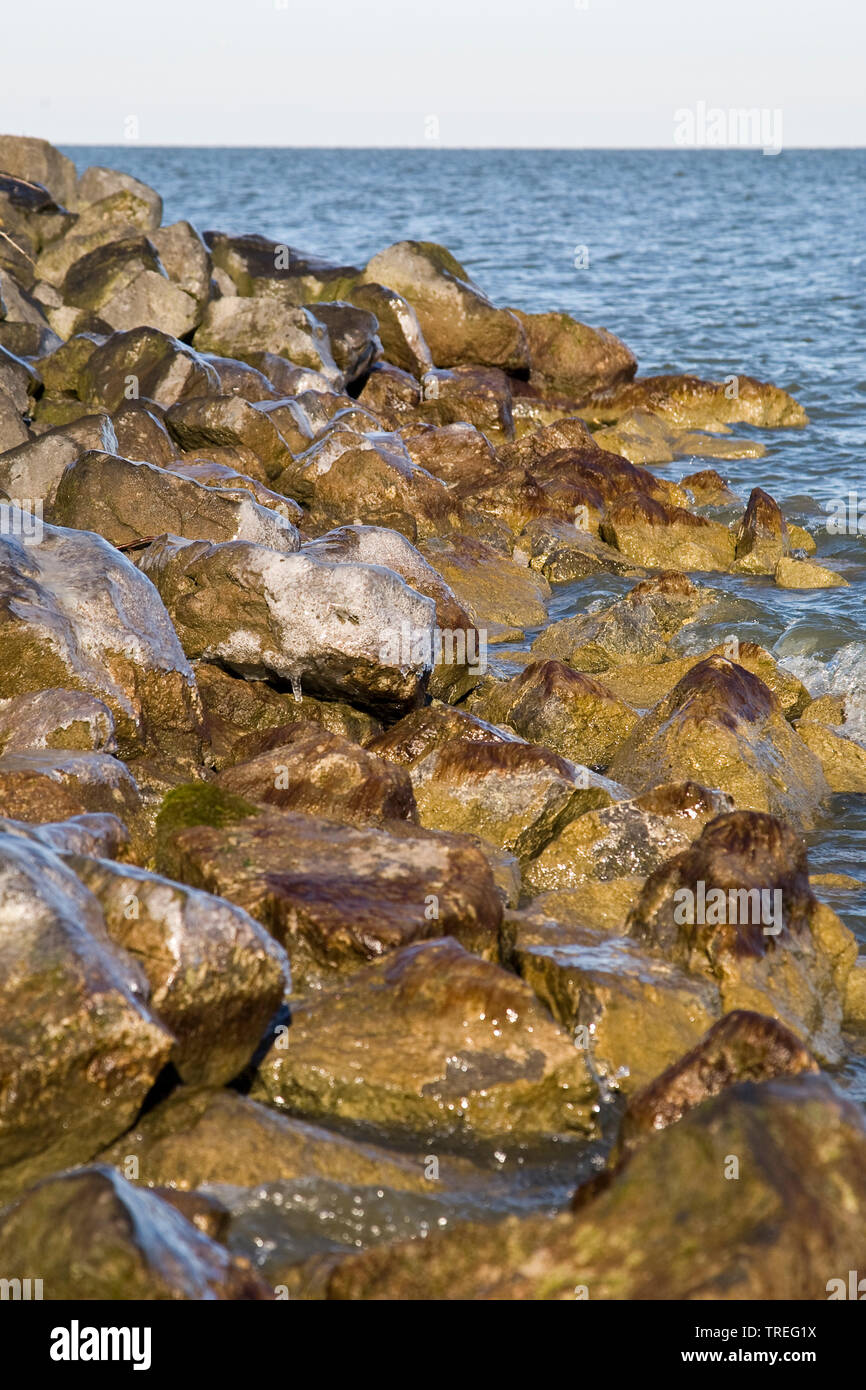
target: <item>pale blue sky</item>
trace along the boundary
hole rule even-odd
[[[134,117],[142,144],[333,145],[423,145],[438,119],[438,142],[450,146],[672,146],[675,110],[698,105],[781,109],[785,145],[866,145],[865,69],[866,13],[862,0],[490,0],[197,0],[40,0],[39,5],[13,4],[4,12],[0,131],[41,135],[59,143],[123,143]]]

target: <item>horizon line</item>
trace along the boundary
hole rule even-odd
[[[670,153],[687,155],[728,154],[763,154],[761,145],[678,146],[652,145],[474,145],[444,144],[438,141],[428,141],[418,144],[358,145],[271,144],[156,142],[125,140],[120,142],[99,140],[81,141],[46,141],[59,148],[82,149],[97,147],[117,149],[284,150],[337,151],[343,152],[360,151],[382,152],[398,150],[418,152],[426,150],[475,152],[500,151],[595,153]],[[866,143],[850,144],[782,145],[779,152],[829,152],[866,150]],[[20,137],[43,139],[47,137]]]

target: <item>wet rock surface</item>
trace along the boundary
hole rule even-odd
[[[828,663],[809,592],[833,589],[840,632],[849,632],[857,565],[797,487],[761,487],[762,432],[808,426],[805,410],[786,390],[752,376],[645,375],[620,337],[550,303],[497,304],[443,245],[404,239],[355,264],[333,262],[264,237],[164,224],[161,191],[102,165],[81,170],[45,141],[0,135],[0,1204],[0,1274],[39,1270],[49,1297],[93,1300],[322,1298],[625,1299],[825,1298],[828,1275],[858,1267],[866,1231],[864,1120],[831,1082],[862,1088],[866,968],[843,917],[864,876],[827,852],[828,830],[866,794],[866,722],[853,641]]]

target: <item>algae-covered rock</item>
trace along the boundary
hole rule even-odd
[[[692,655],[679,657],[672,655],[661,661],[613,666],[603,674],[605,683],[615,695],[633,706],[647,709],[658,703],[673,689],[686,673],[701,662],[712,657],[728,658],[759,679],[778,699],[787,720],[795,720],[810,708],[811,697],[801,681],[777,662],[770,652],[756,644],[730,637],[714,648]]]
[[[70,528],[96,532],[117,547],[169,533],[193,540],[221,542],[243,540],[281,551],[295,551],[300,544],[296,527],[282,515],[257,503],[246,491],[235,492],[207,486],[151,464],[90,451],[66,467],[48,514],[53,523]]]
[[[713,428],[724,432],[725,437],[699,431],[683,430],[661,416],[635,406],[627,410],[612,427],[595,431],[594,438],[599,446],[621,455],[636,464],[647,465],[667,463],[678,457],[708,457],[726,459],[762,457],[766,452],[764,445],[755,441],[730,437],[726,426],[713,421]],[[683,485],[690,485],[714,498],[734,500],[734,495],[728,492],[724,483],[713,470],[706,470],[704,474],[693,475],[691,480],[683,479]]]
[[[334,360],[325,326],[317,320],[311,310],[283,305],[278,299],[265,296],[252,298],[233,296],[210,301],[192,340],[196,350],[245,360],[249,353],[263,351],[287,358],[297,366],[311,368],[325,376],[328,381],[341,387],[344,379]]]
[[[279,425],[284,421],[267,409],[263,402],[251,403],[238,395],[220,395],[178,401],[166,411],[165,424],[178,445],[188,453],[201,453],[205,455],[211,446],[250,449],[262,463],[269,479],[275,479],[293,460],[292,448],[304,449],[310,441],[310,431],[304,428],[287,401],[285,415],[286,433],[281,432]]]
[[[307,1296],[335,1299],[483,1299],[575,1301],[580,1298],[660,1300],[827,1299],[829,1281],[857,1268],[866,1232],[866,1135],[860,1108],[840,1096],[827,1078],[807,1076],[733,1085],[642,1145],[610,1186],[577,1212],[556,1216],[513,1217],[494,1225],[467,1225],[417,1241],[376,1249],[309,1267]]]
[[[514,966],[558,1022],[574,1034],[576,1043],[582,1047],[594,1070],[611,1087],[626,1092],[643,1085],[695,1043],[719,1013],[718,995],[709,983],[692,978],[672,963],[655,958],[625,939],[581,928],[563,935],[572,939],[518,943],[512,954]]]
[[[788,548],[789,542],[786,523],[778,503],[761,488],[754,488],[751,492],[746,510],[736,536],[736,572],[756,574],[772,574]]]
[[[512,412],[512,395],[508,376],[498,368],[466,366],[445,370],[432,369],[422,377],[422,400],[418,409],[418,418],[438,426],[465,422],[482,431],[492,443],[514,439],[514,424]]]
[[[178,1039],[171,1056],[179,1075],[187,1082],[217,1084],[231,1081],[249,1061],[289,986],[288,964],[283,950],[252,918],[233,904],[132,866],[71,854],[65,861],[100,903],[111,940],[141,963],[150,985],[150,1008]]]
[[[350,303],[374,315],[378,323],[378,333],[386,361],[418,378],[433,367],[433,359],[419,323],[417,314],[408,300],[394,290],[374,282],[357,284],[346,296]]]
[[[273,1297],[271,1288],[254,1272],[246,1260],[232,1256],[156,1194],[136,1188],[102,1165],[45,1179],[0,1213],[0,1242],[7,1267],[22,1270],[39,1269],[44,1297],[56,1300],[148,1301],[184,1299],[198,1301],[266,1300]],[[144,1368],[143,1350],[134,1369]],[[146,1353],[150,1365],[149,1338]]]
[[[716,983],[724,1009],[745,1008],[772,1015],[793,1029],[823,1060],[837,1061],[842,1051],[840,1029],[847,979],[857,955],[856,940],[830,909],[816,901],[809,884],[806,851],[803,841],[784,823],[765,813],[739,811],[719,816],[704,829],[699,840],[652,872],[629,919],[629,935],[645,948],[696,975]]]
[[[358,1141],[277,1111],[230,1089],[180,1087],[139,1119],[133,1128],[99,1156],[99,1161],[136,1174],[136,1181],[148,1187],[167,1186],[182,1192],[208,1185],[254,1187],[263,1182],[312,1177],[410,1190],[429,1189],[423,1156],[394,1151]],[[448,1177],[449,1160],[443,1159],[442,1178]]]
[[[334,733],[362,744],[382,732],[380,721],[344,702],[318,700],[308,694],[296,698],[291,692],[282,693],[266,682],[244,680],[211,663],[197,661],[194,666],[199,692],[202,700],[211,755],[217,768],[257,755],[282,741],[282,730],[297,721],[312,721]]]
[[[571,889],[591,879],[603,882],[634,876],[645,877],[667,859],[692,843],[710,819],[733,808],[731,799],[723,793],[707,789],[693,782],[658,786],[636,798],[588,810],[570,821],[524,870],[524,883],[540,893],[556,889]]]
[[[669,657],[671,640],[715,601],[714,593],[697,585],[682,573],[671,572],[638,583],[622,597],[601,608],[550,624],[533,642],[533,652],[541,656],[555,656],[581,672],[600,673],[639,662],[661,663]]]
[[[619,1137],[620,1150],[633,1148],[656,1132],[678,1122],[691,1110],[730,1086],[743,1081],[760,1082],[780,1077],[819,1072],[818,1064],[799,1038],[776,1019],[738,1008],[730,1012],[712,1026],[698,1044],[630,1099]]]
[[[283,303],[299,305],[322,298],[332,298],[354,283],[360,273],[357,267],[342,266],[259,235],[230,236],[220,231],[204,231],[204,240],[211,251],[215,267],[225,272],[239,295],[244,296],[273,291]]]
[[[618,790],[601,778],[559,756],[546,747],[515,741],[480,742],[470,739],[453,738],[414,766],[412,778],[421,825],[477,835],[494,845],[511,851],[521,860],[531,859],[572,817],[593,806],[608,805]]]
[[[138,327],[125,332],[115,332],[90,354],[82,370],[78,393],[83,401],[115,411],[129,400],[146,398],[166,407],[181,399],[218,392],[219,378],[213,367],[193,348],[156,328]]]
[[[483,541],[456,533],[444,538],[429,539],[419,546],[422,554],[441,575],[479,628],[487,630],[488,640],[495,639],[497,632],[540,626],[546,619],[546,601],[550,593],[549,586],[542,577],[497,551]]]
[[[602,539],[639,564],[656,569],[678,568],[687,571],[705,571],[730,570],[735,558],[735,540],[728,528],[705,517],[695,515],[682,507],[670,506],[649,497],[626,498],[610,506],[600,528]]]
[[[517,538],[514,549],[514,558],[524,554],[531,568],[537,570],[551,583],[564,583],[605,572],[640,577],[646,572],[592,533],[568,521],[545,517],[529,522]]]
[[[829,793],[819,761],[785,719],[779,700],[759,679],[739,665],[713,655],[690,668],[673,689],[636,726],[614,756],[609,775],[640,793],[659,782],[691,780],[727,791],[738,807],[782,815],[805,827],[813,822],[819,803]]]
[[[348,520],[398,530],[414,542],[418,535],[427,536],[446,531],[460,520],[460,506],[443,483],[414,464],[401,440],[395,435],[380,435],[374,439],[337,423],[300,455],[275,479],[277,489],[305,505],[318,529],[328,530]]]
[[[831,570],[812,561],[783,557],[778,562],[775,568],[774,575],[777,586],[784,589],[797,589],[804,590],[839,587],[847,587],[848,581],[836,571]]]
[[[383,285],[403,296],[413,308],[436,365],[444,368],[464,364],[500,367],[507,371],[521,371],[530,364],[525,332],[517,317],[507,309],[496,309],[471,280],[467,272],[445,248],[429,242],[405,241],[392,245],[372,258],[362,276],[363,282]]]
[[[817,722],[801,720],[797,726],[798,733],[808,748],[819,758],[828,785],[833,792],[844,794],[866,794],[866,747],[845,734],[844,728],[834,729]]]
[[[542,1009],[524,983],[498,966],[469,954],[455,941],[445,939],[412,946],[362,971],[341,986],[294,1007],[287,1048],[272,1047],[258,1069],[252,1095],[308,1119],[325,1119],[411,1138],[436,1134],[437,1141],[468,1134],[478,1138],[594,1131],[593,1087],[582,1055]]]
[[[145,979],[130,959],[110,944],[98,902],[51,852],[35,843],[4,834],[0,848],[0,1195],[6,1198],[53,1169],[85,1161],[129,1126],[172,1049],[173,1035],[147,1011]]]
[[[599,768],[608,766],[616,749],[636,724],[638,716],[603,685],[588,676],[579,674],[555,659],[532,661],[510,681],[492,686],[472,707],[473,711],[494,724],[507,724],[527,740],[546,745],[563,756],[583,765]]]
[[[84,691],[104,702],[112,712],[121,756],[130,756],[149,748],[162,750],[184,765],[199,759],[201,746],[201,710],[193,677],[166,610],[152,584],[125,558],[98,536],[44,525],[39,544],[25,544],[17,537],[0,535],[0,612],[4,657],[0,683],[0,697],[13,697],[52,687]]]
[[[622,341],[604,329],[591,328],[579,322],[566,313],[525,313],[514,310],[527,335],[531,369],[530,382],[547,393],[563,395],[579,402],[593,393],[632,380],[637,367],[636,358]]]
[[[250,801],[354,824],[378,824],[394,819],[416,822],[417,815],[411,780],[405,769],[388,762],[338,734],[329,732],[314,722],[300,722],[286,727],[279,744],[251,759],[223,770],[217,778],[217,786]]]
[[[412,768],[436,749],[456,739],[486,743],[492,741],[513,739],[514,735],[480,719],[463,708],[437,702],[433,702],[410,713],[370,740],[367,746],[371,752],[398,764]]]
[[[646,410],[686,429],[714,428],[720,424],[746,423],[769,428],[804,426],[809,421],[805,411],[790,395],[780,388],[745,375],[730,376],[723,382],[710,382],[688,375],[669,375],[636,379],[607,391],[598,392],[591,400],[583,403],[581,412],[586,419],[605,423],[618,421],[624,413],[634,408]]]
[[[261,922],[288,950],[295,988],[313,987],[368,960],[418,940],[452,933],[473,950],[494,951],[503,906],[484,854],[465,836],[437,833],[406,822],[391,821],[387,828],[352,826],[289,811],[272,811],[250,816],[247,801],[214,787],[213,795],[228,800],[197,813],[198,795],[188,795],[182,807],[188,828],[178,827],[175,807],[166,807],[158,825],[158,866],[174,878],[227,898]],[[208,815],[210,822],[193,823],[197,814]]]

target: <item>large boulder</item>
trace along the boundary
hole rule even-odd
[[[824,1300],[834,1278],[844,1286],[849,1269],[857,1269],[866,1235],[866,1131],[860,1109],[840,1095],[827,1078],[807,1076],[733,1085],[642,1145],[612,1184],[573,1213],[510,1218],[495,1225],[462,1225],[421,1240],[372,1249],[310,1268],[305,1295],[337,1299],[592,1300]]]
[[[63,474],[47,516],[56,525],[97,533],[118,547],[170,533],[192,540],[223,542],[240,540],[288,552],[298,549],[300,542],[296,527],[278,512],[262,506],[247,492],[211,487],[146,462],[135,462],[107,453],[90,451],[71,463]]]
[[[260,235],[231,236],[218,231],[204,231],[204,240],[212,254],[214,266],[228,276],[238,295],[249,296],[263,292],[277,294],[283,303],[298,306],[314,300],[338,298],[354,283],[360,272],[355,266],[341,266]]]
[[[126,758],[153,748],[161,750],[182,766],[199,762],[201,746],[201,710],[193,675],[164,606],[152,584],[126,558],[98,536],[44,525],[39,544],[27,544],[13,536],[0,536],[0,612],[4,657],[0,682],[0,697],[13,697],[53,687],[87,692],[102,701],[112,712],[120,754]]]
[[[418,545],[422,555],[438,571],[479,629],[487,632],[488,640],[514,635],[515,631],[540,626],[545,622],[550,588],[543,578],[484,541],[456,531],[447,536],[431,538]]]
[[[432,751],[411,769],[420,822],[428,827],[472,834],[525,860],[532,858],[573,817],[594,806],[610,804],[616,789],[543,746],[514,741],[462,739],[458,736]]]
[[[202,311],[210,295],[211,273],[211,260],[207,248],[195,228],[188,221],[180,221],[171,225],[159,228],[151,234],[151,240],[158,254],[162,265],[170,280],[195,301],[198,310]]]
[[[523,872],[525,885],[537,891],[570,889],[589,880],[608,882],[634,876],[645,877],[667,859],[690,845],[710,819],[732,809],[732,801],[725,794],[690,783],[659,785],[641,796],[587,809],[568,823]]]
[[[552,623],[534,640],[533,652],[539,656],[553,656],[580,671],[592,673],[616,672],[619,667],[645,663],[667,662],[671,655],[671,640],[687,625],[697,620],[717,598],[713,591],[702,588],[679,572],[670,572],[640,582],[620,598],[603,607]]]
[[[263,403],[251,403],[237,395],[221,395],[178,401],[166,412],[165,425],[180,448],[188,455],[200,453],[206,457],[211,446],[251,450],[263,466],[268,479],[275,479],[293,461],[293,450],[301,451],[310,443],[311,434],[291,402],[286,402],[282,412],[265,408]]]
[[[460,522],[460,507],[444,484],[414,464],[398,435],[380,435],[372,438],[337,422],[322,437],[297,456],[274,482],[277,489],[308,508],[314,528],[325,531],[348,520],[399,530],[411,540],[437,534]]]
[[[340,388],[344,380],[333,358],[327,331],[310,309],[286,307],[275,298],[264,296],[253,298],[233,296],[210,301],[193,339],[197,350],[245,360],[250,353],[266,352],[287,358],[295,365],[314,369]]]
[[[319,1179],[416,1191],[429,1189],[423,1154],[407,1154],[348,1138],[341,1134],[281,1113],[232,1090],[182,1086],[138,1119],[134,1127],[98,1157],[129,1175],[134,1169],[137,1181],[148,1187],[164,1187],[183,1192],[209,1185],[230,1185],[237,1188],[256,1188],[264,1181]],[[443,1155],[441,1170],[443,1178],[448,1174],[449,1160]]]
[[[407,1139],[426,1137],[447,1143],[463,1135],[485,1140],[578,1132],[592,1135],[596,1122],[592,1111],[595,1089],[583,1056],[535,1000],[529,988],[512,973],[468,953],[456,941],[444,939],[411,946],[355,975],[344,983],[294,1007],[287,1047],[274,1045],[258,1066],[252,1096],[309,1119],[338,1121],[341,1125],[370,1127]]]
[[[441,834],[395,819],[385,827],[349,825],[287,810],[262,811],[231,792],[194,788],[171,792],[158,819],[159,865],[173,877],[231,900],[265,925],[288,950],[295,988],[311,987],[407,943],[445,934],[455,935],[471,949],[495,953],[502,907],[486,858],[465,836]]]
[[[46,1179],[0,1213],[0,1241],[6,1268],[26,1270],[37,1268],[47,1297],[56,1300],[150,1301],[155,1300],[227,1301],[272,1299],[273,1292],[243,1258],[232,1256],[171,1205],[153,1193],[137,1189],[106,1166],[96,1166]],[[142,1345],[137,1337],[131,1342],[134,1371],[151,1365],[149,1328]]]
[[[742,422],[769,428],[804,426],[809,421],[803,407],[781,388],[745,375],[732,376],[721,382],[708,382],[687,374],[643,378],[602,391],[582,404],[581,412],[588,421],[615,422],[629,410],[636,408],[649,411],[682,428],[701,429]]]
[[[0,135],[0,169],[29,182],[39,184],[46,188],[59,203],[71,208],[75,206],[77,177],[74,162],[46,141],[32,137],[8,135]]]
[[[594,392],[617,386],[633,379],[637,366],[636,358],[620,339],[604,329],[595,329],[577,321],[570,314],[554,312],[531,314],[513,310],[525,330],[528,343],[531,368],[530,383],[549,394],[564,396],[580,402]]]
[[[704,571],[731,570],[735,559],[736,545],[734,534],[723,524],[695,514],[682,507],[672,506],[646,496],[633,496],[609,506],[600,527],[601,538],[632,560],[646,567],[663,570]]]
[[[0,487],[6,495],[22,500],[28,499],[34,507],[39,503],[50,510],[66,468],[90,449],[112,453],[118,451],[118,441],[109,414],[83,416],[71,426],[54,428],[0,456]]]
[[[366,309],[344,301],[320,302],[308,306],[317,321],[327,329],[332,355],[346,383],[351,383],[364,376],[383,354],[383,347],[378,335],[379,324],[376,315]]]
[[[790,1030],[773,1018],[746,1010],[737,1009],[728,1013],[710,1028],[698,1044],[630,1098],[618,1139],[619,1153],[634,1148],[653,1134],[681,1120],[685,1114],[732,1085],[744,1081],[760,1082],[780,1077],[819,1072],[818,1064],[808,1049]]]
[[[239,1074],[253,1054],[289,987],[288,964],[283,950],[251,917],[233,904],[132,866],[73,854],[64,860],[101,904],[109,937],[141,964],[150,985],[150,1008],[177,1038],[171,1058],[182,1079],[195,1084],[224,1084]]]
[[[142,256],[151,269],[156,269],[155,252],[147,237],[154,224],[153,205],[130,189],[117,189],[80,211],[73,225],[61,236],[53,238],[43,248],[35,266],[40,283],[52,285],[63,291],[61,302],[70,303],[65,294],[65,279],[72,267],[94,255],[93,268],[102,266],[107,278],[114,278],[118,273],[119,262],[128,254]],[[115,243],[129,243],[127,249],[114,256],[112,248]],[[84,279],[78,274],[70,283],[70,289],[83,287]]]
[[[640,793],[661,782],[691,780],[729,792],[739,808],[775,813],[806,827],[814,822],[820,803],[829,793],[820,762],[786,720],[779,699],[755,675],[723,657],[712,656],[692,667],[668,694],[635,727],[616,753],[609,770],[611,776]]]
[[[348,700],[368,708],[402,712],[422,700],[431,665],[432,634],[435,618],[434,603],[411,589],[393,572],[365,564],[327,564],[302,554],[289,555],[243,541],[214,545],[167,537],[149,546],[138,562],[160,592],[187,656],[221,663],[237,673],[257,679],[276,678],[292,684],[294,691]],[[408,652],[391,650],[386,633],[405,624],[416,640]]]
[[[787,552],[789,545],[786,521],[777,502],[761,488],[756,487],[751,492],[745,513],[736,535],[736,571],[751,574],[773,574],[778,563]]]
[[[526,337],[519,319],[507,309],[496,309],[471,280],[467,272],[445,248],[429,242],[405,241],[392,245],[372,258],[363,274],[362,282],[383,285],[403,296],[413,308],[436,365],[440,367],[449,367],[463,364],[500,367],[507,371],[523,371],[530,365]]]
[[[173,1035],[146,1010],[147,987],[139,968],[109,942],[98,902],[52,853],[36,844],[5,835],[0,840],[0,1200],[54,1169],[85,1161],[129,1126],[172,1049]]]
[[[248,801],[354,824],[379,824],[393,820],[417,821],[417,815],[410,777],[405,770],[312,721],[302,721],[279,731],[280,741],[254,757],[223,770],[216,779],[217,786]]]
[[[90,166],[78,177],[77,188],[77,202],[80,207],[94,203],[122,189],[129,190],[152,208],[152,228],[158,228],[162,220],[162,199],[158,192],[129,174],[101,166]]]
[[[856,940],[830,909],[816,900],[810,888],[805,844],[787,825],[768,814],[740,810],[719,816],[706,826],[698,840],[651,873],[629,918],[628,934],[644,948],[694,975],[715,983],[724,1010],[746,1007],[778,1018],[809,1043],[819,1057],[834,1063],[842,1054],[841,1025],[847,982],[857,956]]]
[[[399,574],[411,588],[433,600],[436,605],[436,636],[429,690],[434,697],[455,700],[466,694],[483,674],[486,663],[486,645],[466,610],[442,577],[401,532],[382,527],[355,525],[340,527],[304,545],[303,553],[326,561],[339,563],[356,562],[381,565]]]
[[[165,407],[183,398],[216,393],[219,389],[219,379],[213,367],[194,349],[158,329],[145,326],[113,334],[91,353],[83,369],[78,393],[83,401],[113,411],[118,410],[126,401],[147,398]]]
[[[558,753],[583,765],[602,768],[609,764],[614,753],[637,722],[638,715],[602,684],[554,659],[530,661],[516,677],[487,688],[482,696],[472,704],[473,711],[494,724],[507,725],[528,740],[547,745]]]
[[[418,378],[433,367],[433,358],[420,326],[416,312],[406,298],[394,290],[375,283],[360,283],[346,296],[352,304],[374,315],[378,323],[378,333],[386,361]]]

